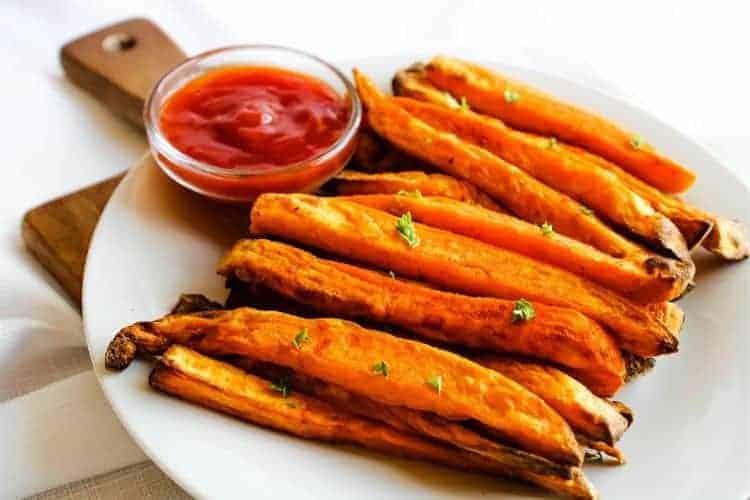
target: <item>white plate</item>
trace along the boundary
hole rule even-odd
[[[416,498],[449,499],[483,495],[488,498],[537,498],[541,491],[488,478],[385,457],[355,449],[313,443],[267,430],[159,394],[147,387],[148,365],[139,361],[123,373],[107,373],[103,366],[105,347],[120,326],[165,314],[181,292],[196,291],[221,300],[224,296],[223,281],[213,273],[218,257],[233,242],[207,215],[210,205],[170,183],[147,158],[121,182],[104,212],[91,245],[86,268],[83,299],[85,329],[94,366],[105,393],[122,422],[144,451],[174,480],[196,497],[274,499]],[[680,303],[688,311],[679,354],[659,359],[655,372],[627,386],[618,396],[635,410],[635,422],[620,444],[630,461],[623,467],[586,467],[586,473],[606,499],[736,499],[750,496],[750,416],[748,400],[750,264],[722,264],[706,254],[698,255],[697,289]],[[514,67],[492,66],[566,99],[595,110],[640,133],[661,150],[698,172],[698,182],[687,198],[704,208],[750,221],[748,189],[697,144],[651,116],[623,102],[564,80]],[[387,89],[393,71],[415,60],[411,56],[360,60],[357,65]]]

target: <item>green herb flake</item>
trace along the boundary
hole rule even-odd
[[[517,102],[520,98],[520,95],[514,90],[510,88],[506,88],[504,92],[504,98],[507,103],[513,103]]]
[[[547,236],[547,237],[552,235],[554,231],[552,224],[548,223],[549,222],[544,222],[544,223],[540,225],[540,228],[543,236]]]
[[[417,189],[413,191],[403,190],[399,190],[396,195],[409,197],[417,199],[421,199],[424,197],[423,196],[420,190]]]
[[[466,97],[462,96],[460,101],[459,110],[463,112],[468,111],[472,110],[471,109],[466,99]]]
[[[291,389],[289,385],[288,379],[285,375],[284,377],[282,377],[276,382],[270,384],[270,389],[277,392],[281,394],[283,398],[287,398],[291,392]]]
[[[546,142],[545,147],[547,149],[555,149],[557,146],[557,139],[554,137],[549,137]]]
[[[412,216],[410,212],[405,212],[397,221],[395,227],[398,232],[412,249],[420,244],[420,240],[416,232],[413,221]]]
[[[292,342],[293,346],[297,349],[301,349],[302,345],[310,340],[310,337],[306,328],[303,327],[300,331],[294,338]]]
[[[439,394],[441,394],[443,387],[443,379],[442,375],[436,375],[431,377],[425,382],[431,387]]]
[[[522,321],[528,321],[534,318],[536,314],[533,306],[530,302],[522,298],[515,302],[514,307],[512,313],[512,322],[515,323]]]
[[[638,135],[636,135],[631,137],[629,143],[632,148],[638,150],[642,149],[645,143],[642,137]]]
[[[390,373],[390,369],[388,363],[382,360],[372,366],[372,371],[375,373],[380,374],[384,377],[388,377]]]
[[[585,450],[585,454],[584,461],[590,463],[604,463],[604,457],[601,451],[595,450],[589,450]]]
[[[593,210],[585,206],[582,206],[581,211],[584,215],[590,216],[594,214]]]

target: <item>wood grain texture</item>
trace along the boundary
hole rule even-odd
[[[184,60],[186,55],[161,29],[148,20],[138,18],[121,22],[76,39],[63,46],[60,52],[60,60],[68,78],[100,101],[114,113],[139,127],[143,127],[142,109],[151,88],[167,71]]]
[[[146,19],[137,18],[124,21],[83,36],[68,43],[60,50],[60,60],[68,78],[100,101],[116,115],[143,129],[142,110],[150,89],[166,71],[185,59],[185,54],[161,29]],[[22,222],[22,236],[29,250],[54,277],[80,307],[83,271],[90,240],[101,213],[115,188],[124,175],[119,175],[44,204],[27,211]]]
[[[27,246],[32,253],[55,278],[75,302],[80,305],[84,264],[90,240],[102,210],[124,173],[115,177],[38,206],[25,214],[22,225],[22,234]]]

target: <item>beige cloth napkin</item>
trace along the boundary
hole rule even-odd
[[[190,499],[189,495],[167,477],[166,477],[152,462],[143,462],[106,474],[56,488],[28,498],[32,500],[86,500],[95,499],[118,500],[130,500],[144,498],[148,498],[168,500],[177,500]]]

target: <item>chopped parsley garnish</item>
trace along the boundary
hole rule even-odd
[[[510,88],[506,88],[504,92],[504,97],[505,101],[509,103],[513,103],[517,102],[520,98],[519,94],[514,90]]]
[[[298,334],[294,338],[292,342],[295,348],[299,350],[303,344],[309,341],[310,337],[308,333],[307,328],[302,328]]]
[[[410,212],[406,212],[398,219],[395,226],[397,231],[412,249],[420,244],[420,240],[416,233],[416,230],[414,226],[412,216]]]
[[[644,146],[644,141],[642,137],[638,135],[634,135],[636,136],[631,137],[629,142],[631,147],[634,149],[639,150]]]
[[[379,374],[383,375],[384,377],[388,377],[390,372],[390,369],[388,365],[385,361],[379,361],[379,362],[373,365],[372,367],[372,371]]]
[[[590,216],[593,215],[593,210],[585,206],[582,206],[581,211],[584,215]]]
[[[417,189],[413,191],[403,190],[399,190],[396,195],[409,197],[417,199],[422,199],[422,194],[420,190]]]
[[[460,106],[459,110],[462,111],[468,111],[471,109],[465,97],[463,96],[462,95],[460,102]]]
[[[557,139],[554,137],[549,137],[547,140],[545,147],[547,149],[555,149],[557,145]]]
[[[520,321],[529,321],[535,317],[535,311],[533,305],[527,300],[522,298],[515,302],[514,307],[512,313],[512,322],[516,323]]]
[[[590,450],[586,449],[585,452],[585,458],[584,456],[585,461],[590,463],[594,462],[598,462],[600,463],[604,462],[604,457],[601,451],[595,450]]]
[[[281,394],[283,398],[287,398],[291,392],[291,389],[288,381],[288,377],[285,376],[280,378],[277,382],[270,383],[270,389],[277,392]]]
[[[551,236],[554,232],[552,224],[548,223],[549,222],[544,222],[544,223],[540,225],[540,228],[543,236]]]
[[[426,383],[430,386],[439,394],[442,392],[443,384],[443,379],[442,375],[436,375],[429,378]]]

